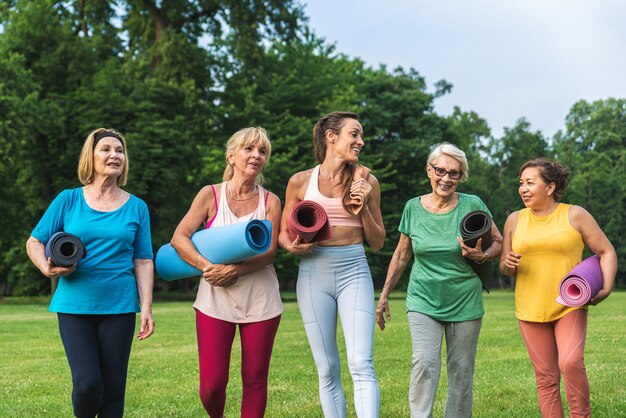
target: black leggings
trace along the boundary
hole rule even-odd
[[[71,371],[73,385],[72,400],[75,416],[81,418],[93,417],[106,418],[122,417],[124,410],[124,399],[127,370],[135,326],[136,313],[108,315],[58,314],[59,330]]]

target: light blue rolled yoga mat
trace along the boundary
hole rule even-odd
[[[270,248],[272,233],[272,225],[269,220],[255,220],[222,226],[213,227],[199,231],[192,235],[191,240],[199,252],[210,261],[215,264],[229,264],[236,263],[265,252]],[[200,275],[201,271],[195,268],[181,259],[174,248],[169,243],[164,245],[158,250],[155,261],[156,272],[163,279],[169,281]]]

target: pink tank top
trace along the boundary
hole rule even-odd
[[[228,287],[214,287],[204,280],[200,280],[197,296],[193,306],[204,314],[222,320],[235,323],[245,323],[262,321],[273,318],[281,314],[283,309],[276,272],[273,265],[268,265],[258,270],[240,277],[235,284]],[[238,218],[229,208],[225,192],[226,188],[226,181],[221,186],[216,215],[209,226],[214,227],[248,221],[252,219],[266,219],[266,190],[259,186],[259,203],[255,211]]]
[[[317,165],[312,171],[308,186],[303,199],[314,201],[321,205],[325,209],[331,226],[336,227],[363,227],[360,216],[352,214],[345,210],[342,203],[342,198],[329,198],[321,194],[319,190],[318,181],[320,165]]]

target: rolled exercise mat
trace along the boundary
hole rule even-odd
[[[269,220],[252,220],[229,225],[211,227],[197,232],[192,235],[191,240],[200,254],[215,264],[228,264],[237,263],[267,251],[270,247],[272,235],[272,225]],[[158,250],[155,261],[156,272],[163,279],[169,281],[200,275],[202,272],[181,259],[174,248],[169,243],[164,245]]]
[[[460,223],[460,233],[464,244],[470,247],[475,247],[478,239],[482,238],[481,247],[483,251],[490,247],[492,243],[491,232],[493,222],[488,212],[480,211],[473,211],[464,216]],[[471,259],[466,259],[480,279],[485,290],[489,291],[490,286],[493,275],[493,262],[477,263]]]
[[[596,254],[582,261],[573,268],[561,281],[559,287],[559,295],[556,300],[559,303],[566,306],[582,306],[588,303],[591,298],[596,295],[602,287],[603,279],[600,264],[600,259]]]
[[[45,255],[51,259],[55,266],[62,267],[68,267],[76,263],[86,255],[84,245],[78,237],[72,234],[61,231],[52,235],[45,246]]]
[[[288,218],[288,229],[291,240],[296,240],[296,234],[300,236],[303,242],[307,243],[327,240],[332,237],[331,227],[326,213],[322,206],[316,202],[308,200],[302,200],[294,206]]]

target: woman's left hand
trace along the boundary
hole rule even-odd
[[[590,299],[589,304],[594,306],[596,305],[605,299],[610,295],[611,291],[611,289],[608,290],[600,289],[596,295]]]
[[[482,242],[482,238],[479,238],[477,242],[475,247],[470,247],[464,244],[461,238],[457,237],[457,241],[459,242],[462,252],[462,256],[477,262],[485,261],[486,256],[481,247]]]
[[[213,286],[220,287],[227,287],[233,285],[239,277],[239,274],[235,265],[231,264],[211,264],[203,269],[203,273],[202,275],[203,279]]]
[[[141,319],[140,329],[136,336],[140,340],[146,339],[152,335],[154,331],[155,323],[152,316],[152,312],[151,308],[142,309],[140,317]]]
[[[350,188],[350,195],[360,195],[362,198],[362,205],[366,205],[369,198],[370,193],[372,189],[371,184],[365,179],[361,178],[353,181]]]

